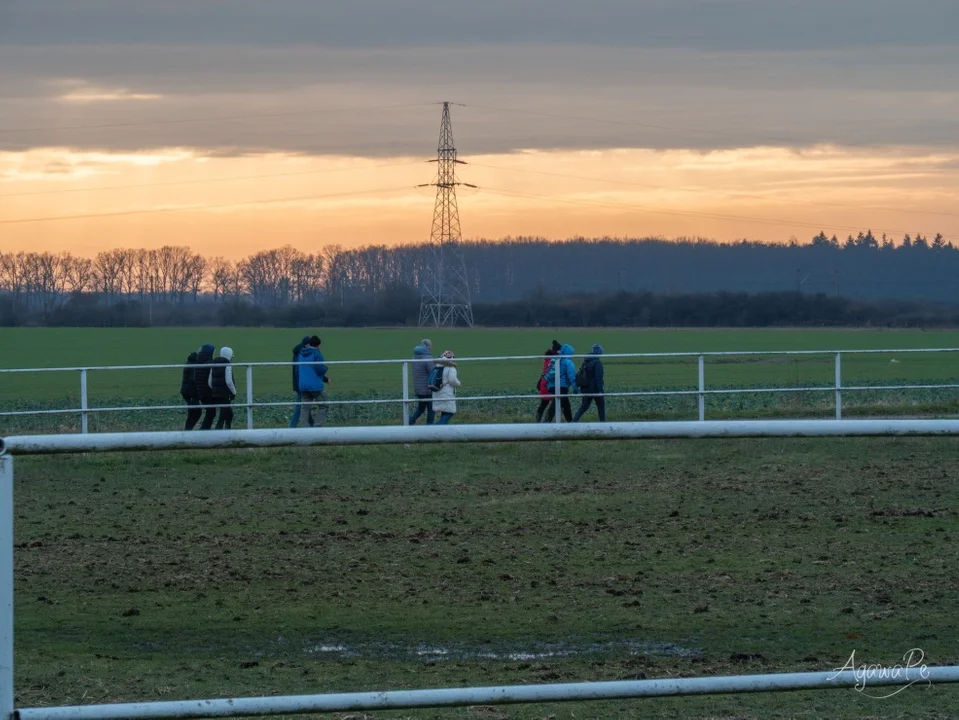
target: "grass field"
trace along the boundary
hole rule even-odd
[[[555,338],[572,344],[578,352],[588,352],[594,342],[602,343],[607,353],[892,349],[959,347],[959,331],[780,330],[478,329],[430,332],[437,352],[450,347],[461,358],[508,355],[538,355]],[[181,363],[189,352],[205,342],[234,347],[237,362],[289,362],[292,347],[306,331],[255,328],[161,329],[17,329],[0,329],[0,364],[4,367],[67,367]],[[417,329],[320,329],[326,360],[348,364],[331,366],[329,391],[332,400],[401,398],[401,365],[357,365],[348,361],[406,359],[424,333]],[[708,358],[706,366],[707,388],[791,387],[828,388],[834,384],[834,355],[823,355]],[[852,385],[954,382],[958,358],[956,353],[890,353],[843,356],[843,384]],[[179,369],[159,370],[92,371],[89,376],[89,399],[93,407],[120,407],[132,405],[179,405]],[[696,358],[606,358],[607,392],[696,390],[698,373]],[[0,374],[0,408],[9,411],[79,407],[79,372]],[[831,416],[834,400],[831,391],[810,390],[786,395],[712,395],[707,401],[709,417]],[[460,362],[461,394],[481,396],[532,392],[542,364],[533,359],[498,363],[465,360]],[[848,414],[951,413],[959,397],[955,390],[848,392],[843,400]],[[610,398],[609,419],[696,418],[696,397]],[[164,429],[178,427],[182,412],[153,411],[137,413],[104,413],[93,415],[94,430]],[[461,404],[459,421],[527,421],[536,399],[511,401],[479,401]],[[292,398],[289,366],[254,368],[254,398],[260,402],[289,402]],[[391,423],[402,418],[397,404],[334,407],[330,424]],[[79,418],[71,416],[0,418],[0,432],[76,431]],[[257,427],[284,426],[290,408],[267,408],[254,412]],[[237,368],[238,403],[246,398],[246,370]]]
[[[537,443],[520,445],[329,448],[31,457],[16,460],[17,706],[294,693],[337,692],[837,669],[856,651],[856,663],[896,664],[911,648],[921,648],[927,665],[959,663],[956,626],[959,591],[959,465],[951,438]],[[959,717],[959,688],[913,686],[886,700],[881,688],[749,695],[343,714],[337,718],[624,718],[647,717],[780,718],[807,717],[936,718]]]

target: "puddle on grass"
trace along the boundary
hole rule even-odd
[[[461,645],[455,646],[404,645],[395,643],[364,643],[350,645],[339,643],[309,645],[305,650],[307,654],[341,658],[360,658],[421,659],[434,662],[447,661],[489,660],[526,661],[560,658],[580,657],[592,655],[619,654],[689,658],[701,655],[701,650],[683,647],[675,644],[628,640],[605,642],[581,643],[572,642],[524,644],[520,647],[510,647],[506,645],[494,648],[489,644],[478,646]]]

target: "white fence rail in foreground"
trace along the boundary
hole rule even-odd
[[[641,360],[696,360],[696,376],[689,379],[690,390],[615,390],[617,379],[610,377],[604,397],[696,397],[698,420],[706,420],[707,398],[713,395],[822,393],[833,396],[836,420],[843,418],[843,394],[871,391],[959,389],[959,383],[905,384],[843,384],[842,356],[959,353],[959,348],[913,348],[908,349],[752,351],[654,353],[609,353],[602,356],[604,360],[630,359]],[[806,386],[717,388],[707,386],[707,360],[756,357],[791,357],[796,359],[811,356],[830,357],[834,365],[832,383]],[[168,405],[91,406],[89,395],[90,376],[98,372],[172,370],[188,367],[182,364],[163,364],[159,365],[0,369],[0,378],[25,373],[78,373],[80,407],[39,410],[0,410],[0,417],[48,415],[79,415],[81,433],[88,433],[91,416],[99,414],[145,411],[185,411],[184,404]],[[415,361],[408,359],[386,359],[382,360],[324,361],[331,369],[376,365],[395,365],[401,374],[395,397],[348,400],[329,399],[323,402],[329,406],[364,405],[394,405],[402,409],[402,423],[408,424],[410,410],[418,400],[411,392],[410,371]],[[281,367],[293,368],[294,362],[271,362],[233,363],[234,377],[242,381],[243,393],[231,405],[237,410],[244,409],[246,429],[254,429],[254,408],[291,408],[298,404],[294,399],[278,402],[257,401],[254,383],[254,368]],[[530,361],[531,373],[537,372],[536,362],[542,363],[544,355],[523,355],[456,358],[456,363]],[[457,395],[457,403],[521,399],[536,400],[544,397],[531,393],[513,394],[506,393],[494,395]],[[554,408],[556,423],[561,419],[561,403],[556,402]],[[587,353],[568,356],[577,364]],[[213,365],[193,365],[192,367],[213,367]],[[556,370],[558,388],[559,367],[557,363]],[[547,397],[560,398],[558,393]]]
[[[211,433],[171,432],[10,436],[0,439],[0,720],[111,720],[121,718],[175,718],[228,717],[338,711],[461,706],[467,705],[570,701],[881,686],[959,682],[959,666],[927,666],[878,669],[671,679],[346,693],[315,695],[232,698],[15,709],[14,676],[14,455],[127,450],[216,449],[347,444],[556,440],[596,440],[624,438],[854,436],[905,435],[959,435],[959,420],[786,420],[635,423],[532,424],[258,430]]]

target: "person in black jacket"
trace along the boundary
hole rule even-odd
[[[193,380],[194,390],[199,403],[205,410],[203,421],[201,428],[207,428],[211,427],[216,414],[216,409],[213,405],[212,393],[209,386],[210,364],[213,360],[215,348],[213,344],[204,344],[198,352],[196,361],[197,367],[193,368]]]
[[[293,348],[292,367],[292,380],[293,390],[296,395],[296,405],[291,419],[289,425],[290,429],[298,427],[301,413],[302,394],[299,388],[299,371],[300,367],[297,363],[300,361],[299,356],[301,350],[310,343],[310,336],[305,336],[298,345]]]
[[[583,395],[581,404],[574,417],[573,421],[578,422],[589,407],[591,402],[595,401],[600,422],[605,422],[604,374],[603,364],[599,358],[604,351],[601,345],[595,343],[592,347],[592,354],[585,359],[581,371],[584,375],[586,383],[580,388]]]
[[[234,412],[230,405],[237,394],[236,387],[234,383],[231,364],[234,354],[233,349],[223,346],[220,351],[220,355],[213,359],[213,367],[209,370],[208,384],[211,394],[213,404],[221,406],[219,418],[216,425],[216,429],[231,429]],[[209,422],[205,418],[202,429],[211,429],[212,417]]]
[[[188,407],[188,411],[184,429],[187,431],[193,430],[200,418],[202,413],[199,399],[194,382],[194,376],[195,368],[191,367],[197,363],[198,351],[193,351],[188,357],[182,372],[181,386],[180,393]]]

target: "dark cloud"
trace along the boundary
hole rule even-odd
[[[30,45],[123,44],[230,44],[287,46],[295,44],[366,48],[453,43],[580,43],[653,47],[690,47],[704,49],[754,49],[801,50],[884,45],[954,45],[957,10],[954,0],[669,0],[484,0],[480,2],[451,2],[447,0],[350,0],[346,2],[319,2],[312,0],[32,0],[0,5],[0,42]]]
[[[122,150],[177,145],[223,154],[263,151],[382,155],[428,155],[435,142],[442,99],[467,105],[454,108],[455,130],[464,153],[500,152],[518,148],[690,147],[704,149],[758,144],[955,145],[959,127],[959,47],[951,34],[959,15],[955,0],[622,0],[509,0],[455,3],[420,0],[352,0],[346,2],[223,0],[32,0],[28,3],[0,3],[0,96],[4,104],[0,150],[51,144]],[[101,97],[97,102],[66,102],[69,92]],[[163,96],[158,100],[118,99],[129,94]]]

